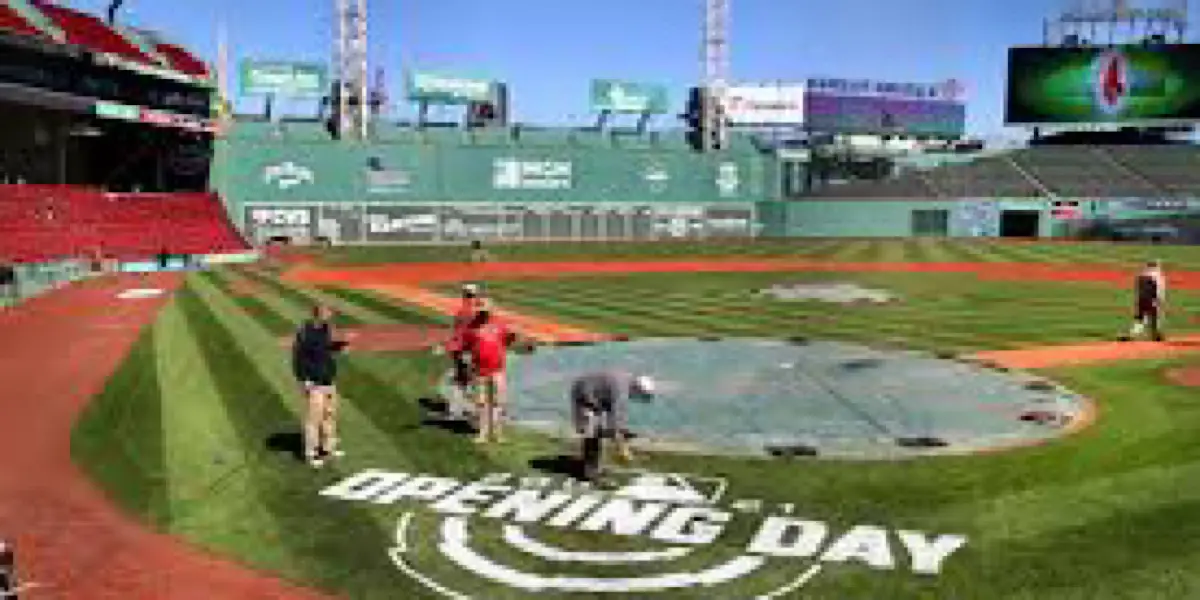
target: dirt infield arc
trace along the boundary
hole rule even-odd
[[[334,269],[303,263],[290,270],[285,278],[301,283],[346,285],[381,292],[407,302],[448,314],[456,307],[457,301],[420,287],[427,284],[492,279],[546,278],[647,273],[798,272],[847,272],[952,273],[973,275],[983,280],[1020,281],[1088,282],[1128,286],[1131,273],[1100,266],[1082,265],[1070,267],[1055,265],[1019,263],[865,263],[789,260],[716,260],[703,261],[633,262],[550,262],[469,264],[455,263],[393,264],[380,266]],[[1178,337],[1167,343],[1132,343],[1104,342],[1048,346],[978,353],[975,358],[1008,368],[1031,369],[1122,360],[1164,358],[1200,351],[1199,335]],[[502,313],[537,338],[556,341],[602,339],[604,334],[558,324],[550,320],[508,310]],[[1200,290],[1200,272],[1175,272],[1169,274],[1169,286],[1174,289]]]
[[[179,275],[125,276],[89,281],[30,301],[13,311],[0,314],[0,380],[6,383],[0,400],[0,439],[5,440],[4,464],[0,471],[0,535],[16,542],[21,580],[40,585],[20,597],[40,599],[190,599],[255,600],[275,598],[304,599],[322,597],[192,549],[167,536],[154,533],[120,513],[71,461],[70,444],[72,427],[78,415],[128,353],[141,330],[150,323],[169,296],[136,300],[118,300],[117,293],[128,288],[176,289],[182,279]]]

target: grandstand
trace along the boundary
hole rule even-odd
[[[112,25],[95,16],[43,0],[0,0],[0,89],[0,108],[7,118],[0,134],[0,259],[34,263],[103,256],[123,261],[145,260],[160,255],[209,255],[245,251],[249,247],[229,221],[220,198],[207,190],[212,138],[213,74],[206,63],[182,47],[155,33]]]
[[[1102,145],[1098,144],[1031,147],[979,158],[970,162],[904,169],[897,176],[875,181],[856,181],[813,189],[810,197],[825,198],[1190,198],[1200,194],[1200,148],[1190,145]]]

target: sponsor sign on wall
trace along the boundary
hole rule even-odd
[[[315,209],[311,207],[270,207],[248,206],[245,210],[245,221],[248,235],[253,239],[260,242],[275,237],[287,237],[298,240],[306,240],[311,239],[316,223],[314,216]]]
[[[799,126],[804,124],[805,114],[805,86],[794,84],[770,84],[757,86],[735,86],[726,89],[722,104],[728,121],[732,126]]]
[[[433,241],[438,238],[441,222],[439,212],[436,207],[378,205],[365,207],[365,237],[367,241],[384,242],[402,242]]]
[[[571,161],[541,160],[528,160],[513,158],[497,158],[493,164],[493,188],[499,190],[565,190],[573,188],[573,169]]]

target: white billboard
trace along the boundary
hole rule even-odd
[[[723,105],[728,122],[734,126],[799,126],[804,124],[805,86],[800,84],[770,84],[753,86],[733,86],[726,88]]]

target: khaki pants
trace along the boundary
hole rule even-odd
[[[475,401],[479,423],[479,441],[494,441],[500,439],[506,394],[506,374],[502,371],[494,374],[477,376],[475,380]]]
[[[304,453],[306,459],[316,458],[321,451],[332,453],[337,449],[337,413],[339,401],[337,390],[334,386],[322,386],[305,383],[303,388],[307,403],[304,427]]]

